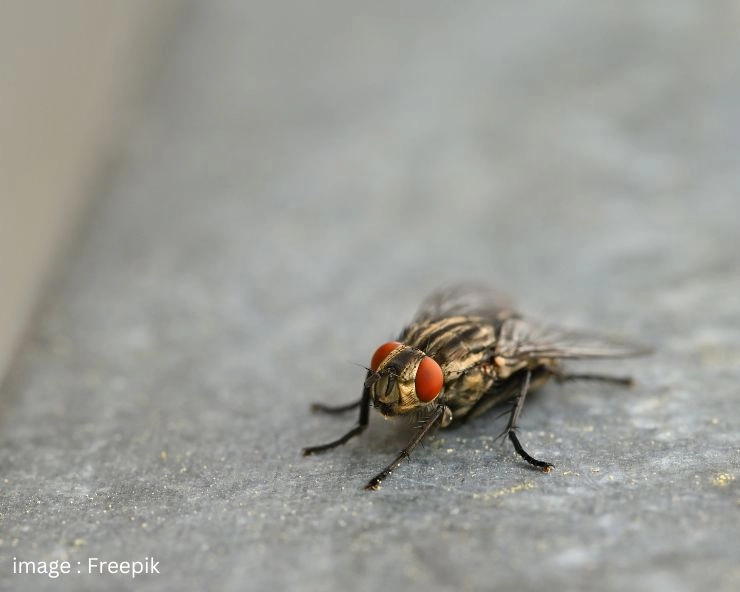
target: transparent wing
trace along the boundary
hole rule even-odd
[[[487,285],[479,283],[458,283],[437,290],[429,295],[422,303],[414,319],[415,322],[431,321],[457,315],[478,316],[493,320],[498,319],[499,321],[514,315],[513,308],[507,298]]]
[[[651,348],[616,338],[540,324],[520,318],[510,318],[502,324],[497,341],[496,354],[508,358],[610,358],[642,356],[652,352]]]
[[[515,311],[508,298],[486,284],[472,282],[455,284],[436,290],[423,301],[415,317],[414,322],[432,321],[458,315],[482,317],[495,326],[498,334],[496,354],[509,358],[610,358],[642,356],[653,352],[650,347],[608,336],[543,324],[523,318]]]

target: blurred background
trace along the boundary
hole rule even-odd
[[[722,214],[735,203],[737,73],[734,40],[739,17],[736,2],[718,2],[709,10],[694,2],[629,4],[614,10],[567,1],[524,9],[505,1],[484,8],[475,1],[452,8],[436,3],[367,7],[327,1],[316,7],[217,2],[211,8],[175,1],[98,3],[72,0],[63,6],[41,2],[7,2],[0,27],[2,103],[0,231],[0,377],[55,261],[60,264],[85,204],[101,199],[127,160],[121,155],[137,146],[185,142],[177,156],[196,163],[198,182],[217,177],[221,194],[210,192],[209,199],[224,202],[224,192],[240,190],[243,205],[262,200],[314,211],[314,219],[280,215],[283,225],[294,219],[318,232],[314,244],[328,243],[324,233],[341,232],[335,219],[323,219],[312,200],[334,201],[344,225],[366,220],[366,210],[382,211],[384,220],[420,237],[398,248],[384,239],[402,240],[395,227],[369,231],[381,244],[376,257],[448,258],[460,267],[477,263],[456,241],[474,231],[506,234],[511,242],[529,241],[549,231],[555,241],[631,243],[620,258],[655,256],[682,235],[693,235],[700,250],[721,225],[735,226]],[[576,274],[590,254],[582,247],[577,261],[564,262],[550,240],[544,252],[524,264],[552,270],[554,261]],[[484,258],[484,275],[512,263],[518,249]],[[450,275],[449,267],[414,262],[411,272]],[[577,237],[558,223],[563,217],[578,217]],[[271,185],[272,196],[253,190],[268,177],[282,180]],[[197,209],[208,210],[206,195],[197,194]],[[708,219],[707,231],[693,223],[695,215]],[[660,264],[682,266],[678,256]],[[192,181],[180,175],[170,183]],[[508,206],[526,201],[527,209]],[[368,266],[365,259],[346,264]]]
[[[123,562],[145,555],[161,558],[163,574],[135,580],[141,590],[188,589],[472,589],[737,590],[740,585],[739,479],[740,267],[737,244],[740,227],[740,4],[731,0],[598,3],[582,1],[350,2],[120,1],[11,2],[0,8],[0,589],[128,589],[125,578],[74,576],[53,581],[10,574],[10,558],[82,561],[91,556]],[[299,449],[339,436],[355,419],[311,416],[309,401],[346,402],[359,394],[362,369],[377,346],[397,333],[430,289],[458,279],[486,280],[512,296],[525,313],[565,325],[606,331],[657,346],[654,357],[587,367],[638,378],[638,387],[626,393],[605,385],[550,386],[527,403],[520,434],[529,452],[556,463],[552,475],[536,474],[492,438],[502,429],[492,418],[434,438],[374,496],[360,488],[404,443],[408,433],[374,417],[367,435],[328,455],[302,460]]]
[[[113,2],[105,6],[86,0],[61,3],[11,1],[3,3],[0,27],[0,177],[2,181],[0,209],[0,380],[54,263],[61,264],[65,248],[86,204],[106,177],[146,85],[151,83],[157,65],[161,63],[162,38],[167,37],[177,13],[176,2],[158,1]]]

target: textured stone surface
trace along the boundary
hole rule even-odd
[[[70,254],[2,391],[0,449],[0,589],[169,589],[467,589],[737,590],[740,586],[740,393],[740,281],[739,230],[740,15],[734,3],[664,2],[605,5],[587,2],[374,4],[351,9],[341,2],[312,3],[312,9],[208,3],[191,8],[164,74],[75,249]],[[638,377],[633,390],[593,384],[551,385],[532,398],[523,415],[521,437],[530,451],[557,464],[550,475],[533,471],[493,439],[503,422],[490,416],[453,432],[439,432],[375,494],[360,488],[404,444],[408,429],[374,417],[368,434],[326,456],[303,459],[298,449],[342,434],[355,419],[311,416],[309,401],[344,402],[359,396],[362,368],[377,345],[397,332],[430,288],[457,278],[487,279],[506,290],[533,316],[633,336],[659,347],[653,358],[588,366]],[[89,557],[120,561],[155,556],[161,574],[139,578],[69,574],[56,580],[12,574],[12,558],[40,561],[66,558],[85,572]]]

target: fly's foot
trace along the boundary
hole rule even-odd
[[[536,459],[526,452],[521,445],[514,431],[513,430],[508,432],[509,439],[511,440],[517,453],[526,461],[531,465],[538,468],[544,472],[548,473],[554,468],[554,464]]]
[[[382,481],[383,480],[376,477],[372,479],[365,485],[364,489],[368,491],[376,491],[380,490],[382,482]]]
[[[322,446],[314,446],[312,447],[304,447],[302,450],[302,455],[305,456],[310,456],[320,452],[324,450]]]

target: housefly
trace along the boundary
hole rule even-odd
[[[531,465],[547,473],[554,467],[551,463],[535,458],[524,449],[516,433],[518,419],[528,393],[552,378],[562,382],[573,380],[594,380],[630,386],[632,378],[593,374],[569,374],[561,366],[562,359],[617,358],[643,355],[651,352],[648,348],[606,337],[540,324],[525,318],[514,310],[492,289],[478,284],[459,284],[433,292],[422,304],[413,321],[403,329],[397,340],[381,344],[372,356],[359,400],[342,406],[313,405],[312,410],[331,414],[359,409],[358,423],[343,436],[326,444],[304,448],[304,456],[330,450],[361,434],[367,428],[371,404],[385,416],[410,416],[418,422],[418,428],[411,440],[390,464],[368,482],[365,489],[377,490],[382,483],[435,427],[446,428],[479,416],[496,405],[509,405],[507,424],[500,436],[509,438],[516,452]]]

